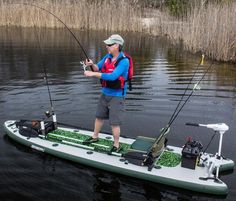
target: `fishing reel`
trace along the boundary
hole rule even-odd
[[[54,112],[50,111],[45,111],[45,114],[47,118],[49,118],[54,115]]]
[[[53,121],[52,121],[54,125],[54,129],[58,128],[57,127],[57,119],[56,115],[53,110],[51,111],[45,111],[45,114],[47,118],[53,117],[52,118]],[[44,123],[44,121],[41,121],[42,124],[41,127],[43,131],[45,126],[43,125]]]
[[[88,70],[87,69],[87,67],[84,61],[80,61],[80,65],[81,64],[84,71]]]
[[[93,71],[94,71],[92,67],[93,66],[86,66],[85,62],[83,61],[81,61],[80,64],[81,64],[84,71],[87,71],[87,67],[90,67],[90,70]]]

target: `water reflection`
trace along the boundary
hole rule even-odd
[[[96,176],[95,174],[96,180],[96,181],[94,185],[93,186],[96,199],[96,200],[101,201],[107,201],[111,199],[112,196],[112,200],[116,201],[120,201],[121,199],[120,185],[120,181],[116,178],[118,177],[114,178],[110,179],[111,178],[107,178],[102,174],[97,174]]]
[[[81,50],[65,29],[37,29],[40,38],[41,53],[35,34],[35,30],[30,28],[25,29],[4,27],[0,29],[0,116],[1,123],[7,119],[36,118],[41,118],[50,105],[47,90],[43,76],[43,66],[47,68],[49,82],[54,106],[58,115],[59,121],[82,126],[86,128],[92,128],[97,99],[100,92],[99,80],[85,78],[79,62],[85,58]],[[19,192],[26,192],[33,197],[21,183],[25,181],[27,188],[32,184],[26,180],[32,177],[31,182],[36,186],[44,187],[49,182],[52,188],[48,190],[49,199],[43,191],[38,193],[47,200],[54,197],[51,192],[58,192],[62,200],[73,200],[78,199],[89,200],[106,200],[110,195],[114,195],[116,200],[218,200],[223,199],[181,191],[163,186],[107,173],[71,163],[44,155],[39,161],[40,156],[33,153],[25,154],[25,148],[21,146],[15,150],[13,145],[4,139],[0,142],[1,152],[5,154],[0,163],[1,171],[2,185],[6,186],[3,181],[7,180],[8,185],[14,183],[17,190],[13,191],[17,196]],[[122,129],[123,135],[134,137],[141,135],[155,137],[160,129],[167,123],[190,80],[200,60],[200,55],[193,56],[181,51],[181,47],[173,47],[166,39],[147,36],[135,33],[121,33],[126,41],[125,49],[133,56],[135,68],[135,76],[133,80],[133,90],[128,92],[126,110],[125,124]],[[236,138],[233,134],[236,130],[235,120],[236,116],[236,69],[234,65],[229,65],[216,63],[211,71],[202,82],[200,91],[196,91],[174,124],[169,137],[170,144],[182,146],[187,135],[191,135],[206,145],[211,137],[208,130],[188,128],[183,126],[186,121],[191,121],[199,123],[211,123],[226,122],[230,127],[230,131],[224,137],[223,151],[225,155],[235,160],[234,150]],[[93,60],[97,61],[107,52],[102,41],[111,34],[103,31],[96,32],[74,31]],[[235,181],[235,173],[221,176],[230,184],[230,199],[234,201],[236,197],[234,193],[236,186],[230,181]],[[194,83],[200,79],[211,62],[206,60],[205,66],[200,66]],[[22,162],[32,170],[25,179],[20,175],[25,167]],[[218,145],[218,141],[214,141],[208,150],[213,151]],[[39,165],[43,169],[38,176],[31,176],[37,174]],[[110,132],[108,125],[104,130]],[[7,163],[11,168],[7,170]],[[63,194],[69,194],[68,198]],[[3,194],[8,195],[10,191]],[[0,127],[2,137],[3,132]],[[191,88],[187,92],[191,92]]]
[[[131,179],[121,176],[117,175],[105,174],[98,171],[98,174],[93,175],[96,179],[93,189],[95,193],[96,200],[102,200],[107,201],[111,199],[116,200],[134,200],[141,201],[145,200],[160,201],[185,201],[189,200],[194,201],[200,200],[204,201],[209,200],[224,200],[227,196],[209,196],[209,194],[207,199],[204,194],[199,194],[189,191],[168,187],[163,185],[155,184],[151,182],[143,181],[135,179]]]

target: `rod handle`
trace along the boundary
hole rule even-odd
[[[94,70],[92,66],[89,66],[92,72],[94,72]]]
[[[89,66],[92,72],[94,72],[94,70],[92,66],[93,65]],[[87,58],[85,59],[88,61],[91,59]]]
[[[195,123],[188,122],[186,123],[185,124],[185,125],[190,126],[199,126],[199,124]]]

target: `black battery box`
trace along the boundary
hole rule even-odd
[[[182,156],[181,167],[192,169],[195,169],[196,165],[203,147],[201,143],[198,141],[196,141],[188,140],[184,146],[182,150]]]

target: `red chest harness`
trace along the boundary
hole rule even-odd
[[[116,80],[113,81],[101,80],[102,87],[106,87],[114,89],[123,89],[125,84],[125,80],[126,80],[123,76],[119,76]],[[119,62],[120,61],[126,57],[122,57],[117,60],[113,61],[111,61],[111,58],[106,58],[106,59],[102,67],[101,72],[104,73],[112,73],[115,69]]]

